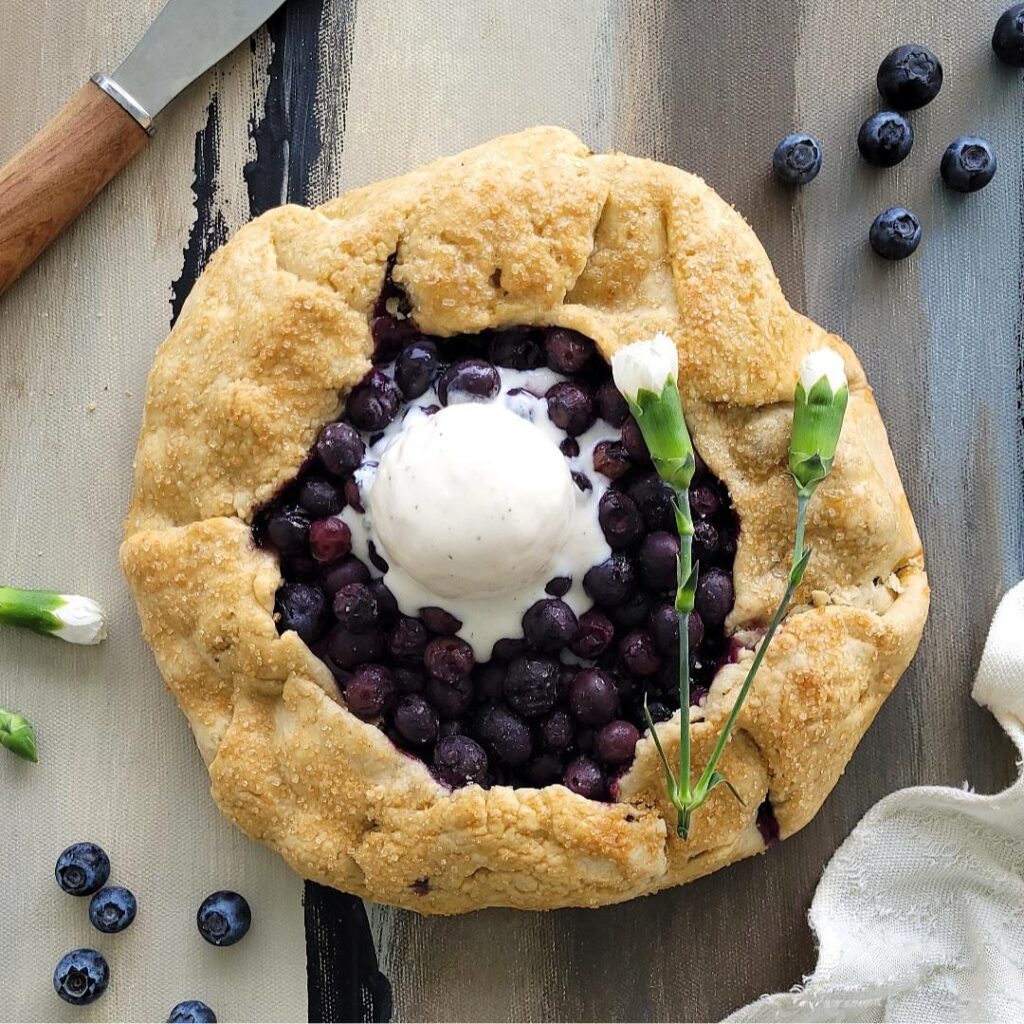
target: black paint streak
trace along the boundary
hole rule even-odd
[[[268,23],[267,28],[273,48],[265,107],[249,124],[257,155],[244,168],[251,215],[256,216],[285,202],[314,203],[325,197],[313,194],[312,170],[324,148],[321,121],[329,143],[343,130],[355,0],[290,0]],[[380,972],[365,907],[360,899],[307,881],[304,894],[307,970],[308,1012],[309,1021],[389,1022],[392,1012],[391,987],[386,977]],[[318,120],[316,106],[317,86],[323,78],[331,105]],[[326,67],[320,62],[320,32],[331,33]]]
[[[365,908],[358,898],[307,881],[305,885],[305,923],[307,950],[308,1016],[310,1022],[388,1022],[392,1015],[392,995],[389,980],[379,971]]]
[[[189,293],[212,254],[227,238],[227,225],[221,209],[215,205],[219,164],[220,125],[218,95],[214,94],[208,107],[206,125],[196,134],[193,189],[196,214],[183,255],[182,271],[177,280],[172,283],[171,324],[175,322]]]

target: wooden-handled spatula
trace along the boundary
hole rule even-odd
[[[0,171],[0,293],[4,292],[115,175],[143,148],[153,130],[153,120],[185,87],[254,32],[285,0],[169,0],[134,50],[111,75],[95,74],[32,140]]]

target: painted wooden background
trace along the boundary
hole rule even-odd
[[[743,212],[762,238],[793,304],[852,342],[869,372],[925,543],[935,600],[921,651],[815,822],[770,853],[673,892],[605,910],[526,915],[501,910],[442,920],[368,907],[310,887],[306,897],[311,1017],[343,1019],[389,1012],[388,988],[376,973],[373,944],[399,1019],[715,1019],[762,993],[796,984],[815,962],[805,913],[821,868],[867,807],[895,788],[925,782],[998,789],[1013,775],[1011,749],[992,720],[969,700],[970,679],[998,596],[1024,572],[1021,511],[1024,470],[1024,82],[992,59],[988,38],[1003,0],[846,0],[291,0],[264,31],[191,89],[167,115],[151,148],[11,294],[0,309],[0,577],[96,592],[115,610],[115,635],[103,652],[55,652],[34,638],[0,639],[0,700],[43,719],[40,741],[53,760],[34,775],[4,761],[0,789],[6,829],[0,840],[0,899],[17,910],[17,936],[0,935],[0,950],[18,982],[14,1016],[48,1019],[60,1013],[31,935],[42,928],[47,960],[89,936],[46,879],[63,839],[97,833],[142,883],[157,866],[169,884],[153,894],[152,924],[118,939],[131,973],[89,1019],[156,1016],[184,996],[182,974],[220,1000],[221,1018],[288,1019],[306,1011],[299,883],[217,820],[205,797],[202,767],[144,649],[114,562],[145,375],[152,351],[211,251],[250,216],[282,201],[315,201],[505,131],[544,121],[576,129],[595,149],[618,148],[695,170]],[[42,0],[36,5],[0,3],[0,158],[6,158],[84,77],[115,65],[161,2]],[[874,70],[892,45],[924,41],[943,58],[947,84],[933,105],[913,115],[918,142],[898,169],[878,172],[858,160],[854,139],[859,122],[878,106]],[[179,922],[181,903],[228,879],[257,892],[263,927],[247,950],[211,966]],[[937,172],[940,153],[955,135],[984,133],[999,147],[1000,173],[985,192],[966,198],[944,193]],[[796,127],[823,139],[826,165],[818,181],[797,196],[777,189],[766,173],[775,139]],[[866,248],[867,227],[880,208],[900,202],[918,211],[926,234],[919,254],[901,265],[882,264]],[[154,977],[153,958],[172,964]]]

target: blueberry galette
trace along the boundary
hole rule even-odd
[[[247,225],[215,256],[158,353],[150,377],[122,562],[162,674],[189,719],[223,813],[306,876],[368,898],[436,914],[494,905],[534,908],[611,903],[687,881],[756,852],[802,827],[820,806],[918,645],[929,599],[921,546],[871,393],[851,349],[787,306],[764,252],[743,220],[698,179],[672,167],[619,155],[594,155],[569,132],[547,128],[521,132],[310,209],[282,206]],[[824,346],[845,359],[850,401],[834,469],[810,508],[806,537],[815,553],[720,761],[740,799],[716,789],[681,841],[644,711],[645,704],[671,762],[679,751],[678,622],[672,602],[680,543],[671,490],[653,469],[643,435],[612,380],[608,359],[622,344],[666,334],[678,348],[679,387],[697,458],[690,494],[698,584],[688,630],[694,768],[705,762],[786,584],[793,537],[792,486],[784,471],[800,360]]]

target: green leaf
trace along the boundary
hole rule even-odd
[[[730,781],[720,772],[716,770],[709,777],[706,794],[710,794],[718,785],[723,784],[728,788],[735,798],[741,805],[745,806],[745,802],[739,793]]]
[[[21,715],[0,710],[0,744],[10,750],[18,756],[33,763],[38,763],[38,752],[33,728],[27,720]]]
[[[648,708],[648,696],[646,691],[644,695],[643,712],[646,724],[655,744],[657,752],[661,760],[666,778],[666,785],[671,802],[678,808],[679,804],[679,786],[668,761],[660,741],[655,725]]]
[[[695,599],[695,592],[699,574],[699,562],[695,562],[692,566],[686,579],[681,582],[677,588],[675,603],[676,610],[681,613],[688,614],[693,611]]]
[[[788,579],[790,586],[794,588],[798,586],[802,580],[808,563],[814,549],[809,547],[804,552],[800,559],[794,564],[790,571]]]

